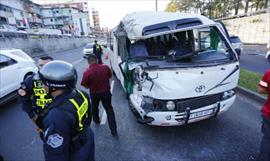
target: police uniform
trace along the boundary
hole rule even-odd
[[[56,97],[52,103],[43,112],[39,113],[37,121],[39,128],[43,129],[44,133],[44,153],[46,160],[63,160],[67,161],[71,160],[90,161],[94,160],[94,139],[93,133],[89,127],[91,118],[90,108],[88,99],[87,94],[75,90],[71,90],[61,95]]]
[[[96,56],[98,59],[98,63],[101,64],[102,64],[102,57],[101,59],[102,52],[102,48],[99,44],[95,43],[93,47],[93,52]]]
[[[43,140],[44,144],[43,145],[45,160],[62,161],[94,161],[94,136],[92,131],[89,126],[91,122],[91,108],[88,95],[74,88],[77,80],[77,74],[73,65],[62,61],[51,61],[44,66],[40,71],[39,74],[42,81],[46,86],[47,92],[52,94],[54,97],[53,102],[50,104],[39,113],[38,112],[37,123],[38,127],[42,129],[44,133]],[[55,91],[56,91],[61,91],[57,95]]]
[[[52,101],[52,97],[47,94],[44,88],[44,86],[38,75],[38,74],[35,73],[27,77],[21,84],[21,86],[18,92],[20,96],[20,100],[22,105],[22,109],[26,112],[31,119],[35,117],[45,106],[47,104],[51,103]]]

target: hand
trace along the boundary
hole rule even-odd
[[[38,131],[36,132],[43,133],[43,130],[42,129],[37,127],[36,129]]]
[[[34,124],[36,124],[37,117],[34,117],[32,118],[31,119]]]

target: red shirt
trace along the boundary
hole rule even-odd
[[[268,91],[268,96],[267,100],[262,109],[262,112],[264,116],[269,117],[270,117],[270,69],[268,69],[260,81],[259,85],[263,88],[266,88]]]
[[[109,80],[111,77],[112,76],[110,68],[106,65],[100,64],[92,64],[86,70],[83,75],[82,82],[81,80],[81,85],[90,89],[91,94],[94,94],[106,92],[110,92],[110,85]]]

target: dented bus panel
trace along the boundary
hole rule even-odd
[[[114,43],[109,44],[109,63],[115,75],[120,81],[122,86],[127,94],[132,111],[138,116],[138,122],[149,125],[164,126],[175,126],[187,124],[208,118],[215,117],[219,114],[226,111],[233,103],[235,99],[235,89],[237,85],[239,76],[239,62],[235,51],[230,43],[229,39],[220,27],[213,21],[201,15],[158,12],[136,12],[126,16],[112,32],[109,39]]]

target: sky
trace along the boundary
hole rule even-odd
[[[111,29],[118,25],[120,21],[126,14],[131,13],[137,11],[155,11],[155,0],[88,0],[90,9],[94,8],[99,11],[100,22],[100,26],[103,27],[108,27]],[[167,5],[170,1],[168,0],[158,0],[158,11],[164,11]]]
[[[94,8],[99,11],[100,23],[101,28],[103,27],[107,27],[111,29],[117,26],[122,18],[127,14],[130,13],[137,11],[155,11],[155,8],[156,0],[72,0],[75,1],[87,1],[89,6],[89,12],[91,13],[92,8]],[[167,5],[170,1],[171,0],[158,0],[158,11],[164,11]],[[38,3],[44,1],[42,0],[31,0]],[[55,2],[59,0],[50,0],[51,2],[55,1]],[[60,0],[63,1],[72,1],[70,0]],[[90,18],[92,22],[92,17],[90,17]]]

